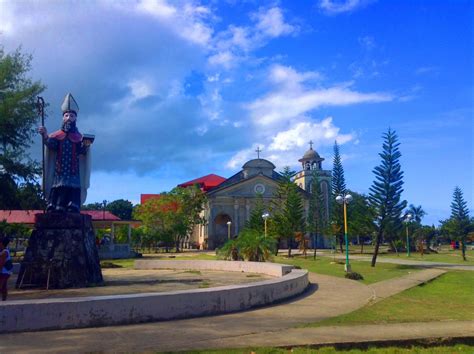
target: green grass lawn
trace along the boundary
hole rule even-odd
[[[411,252],[410,257],[407,256],[406,253],[400,253],[398,258],[394,253],[387,254],[387,253],[380,255],[383,258],[394,258],[421,261],[440,262],[456,264],[465,265],[474,265],[474,251],[470,250],[466,250],[466,261],[463,260],[461,250],[448,250],[444,249],[437,253],[424,254],[423,257],[420,253]]]
[[[375,267],[371,267],[369,262],[363,261],[350,261],[352,271],[360,273],[365,278],[361,281],[365,284],[370,284],[384,280],[402,276],[418,271],[417,267],[403,265],[399,265],[384,263],[377,263]],[[301,256],[297,256],[290,258],[279,256],[273,259],[274,262],[298,266],[311,272],[339,277],[345,277],[344,265],[344,261],[341,260],[334,262],[333,258],[317,256],[315,261],[313,257],[308,255],[306,259]]]
[[[407,290],[377,303],[368,305],[351,313],[326,320],[306,325],[308,327],[335,325],[351,325],[366,324],[412,322],[446,321],[451,320],[474,320],[474,272],[468,271],[450,271],[427,283]]]
[[[320,353],[325,354],[336,353],[359,354],[401,354],[405,353],[434,354],[455,354],[468,353],[470,354],[474,352],[474,346],[461,344],[456,345],[438,346],[431,346],[425,347],[421,346],[401,347],[370,347],[367,349],[355,349],[339,350],[333,347],[321,347],[316,349],[295,347],[290,349],[282,348],[268,348],[264,347],[256,348],[229,349],[197,351],[188,351],[185,353],[214,354],[286,354],[290,353],[301,354],[307,354]]]
[[[448,246],[444,245],[437,253],[427,253],[425,252],[423,256],[418,252],[411,251],[410,257],[407,257],[406,251],[401,251],[398,255],[394,252],[389,251],[388,246],[381,246],[378,257],[385,258],[406,259],[416,261],[424,261],[439,262],[468,265],[474,265],[474,249],[466,248],[466,262],[462,258],[462,254],[461,250],[453,250]],[[351,245],[349,249],[350,256],[351,255],[371,257],[373,253],[374,247],[370,245],[364,245],[363,252],[362,254],[360,245]],[[321,250],[326,254],[332,254],[332,250]],[[340,256],[344,254],[339,253],[339,248],[336,254]]]

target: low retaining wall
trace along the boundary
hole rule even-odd
[[[264,274],[277,277],[281,277],[291,272],[294,267],[290,265],[276,264],[278,263],[258,262],[230,261],[198,260],[136,260],[134,264],[134,269],[177,269],[200,270],[232,271]]]
[[[244,310],[277,302],[297,295],[303,292],[309,284],[307,270],[294,270],[278,278],[247,284],[201,289],[156,293],[55,299],[8,301],[0,304],[0,333],[10,332],[104,326],[186,318],[219,314]],[[234,264],[233,271],[241,271],[245,268],[254,273],[276,272],[278,267],[282,275],[290,266],[268,264],[277,268],[266,267],[265,263],[214,261],[205,261],[199,266],[200,261],[150,261],[162,264],[161,269],[166,268],[177,269],[177,267],[190,267],[181,262],[190,262],[194,264],[193,269],[207,269],[230,270],[223,263]],[[137,269],[145,269],[146,261],[137,261]],[[148,263],[151,269],[158,269],[158,264]]]

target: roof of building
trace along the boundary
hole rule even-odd
[[[267,160],[258,158],[259,159],[253,159],[248,161],[244,164],[242,168],[244,169],[251,168],[268,168],[273,170],[277,167],[274,164]]]
[[[304,161],[313,160],[323,160],[317,152],[311,148],[305,152],[304,156],[300,159],[299,160],[300,162]]]
[[[277,182],[282,180],[283,179],[282,175],[277,172],[273,170],[270,176],[264,176],[262,172],[251,175],[247,175],[245,174],[245,170],[242,170],[232,176],[222,183],[211,190],[208,192],[213,192],[236,184],[241,182],[242,181],[250,179],[257,176],[263,176],[267,178],[269,178]],[[245,168],[249,168],[248,166]],[[254,166],[249,166],[252,167]]]
[[[222,183],[226,180],[226,178],[213,174],[208,174],[210,175],[203,176],[184,183],[177,185],[180,187],[187,187],[192,186],[198,184],[201,189],[205,192],[206,192]]]
[[[155,199],[160,198],[161,195],[159,194],[141,194],[140,197],[140,203],[143,204],[147,201],[151,199]]]
[[[43,213],[45,212],[42,210],[0,210],[0,221],[4,220],[8,223],[34,224],[35,220],[35,215]],[[94,210],[82,210],[80,214],[90,215],[93,221],[105,220],[108,221],[120,221],[121,219],[115,215],[108,211]]]

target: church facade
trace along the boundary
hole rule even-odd
[[[270,205],[278,187],[278,183],[282,177],[275,169],[275,165],[268,160],[257,158],[245,163],[239,172],[207,191],[208,202],[203,211],[204,224],[196,226],[189,241],[201,249],[214,249],[221,246],[231,237],[238,235],[245,225],[250,216],[259,195],[261,195],[265,205]],[[312,147],[310,142],[310,148],[300,160],[302,168],[294,177],[294,183],[296,183],[303,198],[305,212],[308,214],[312,180],[316,174],[324,200],[324,215],[328,218],[329,212],[331,177],[331,171],[322,169],[322,159]],[[320,240],[317,247],[325,247],[324,240]]]

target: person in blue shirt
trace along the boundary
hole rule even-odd
[[[9,237],[0,238],[0,292],[2,297],[2,301],[6,301],[8,293],[8,280],[12,273],[12,271],[5,268],[5,263],[10,260],[11,261],[10,251],[7,247],[10,241]]]

